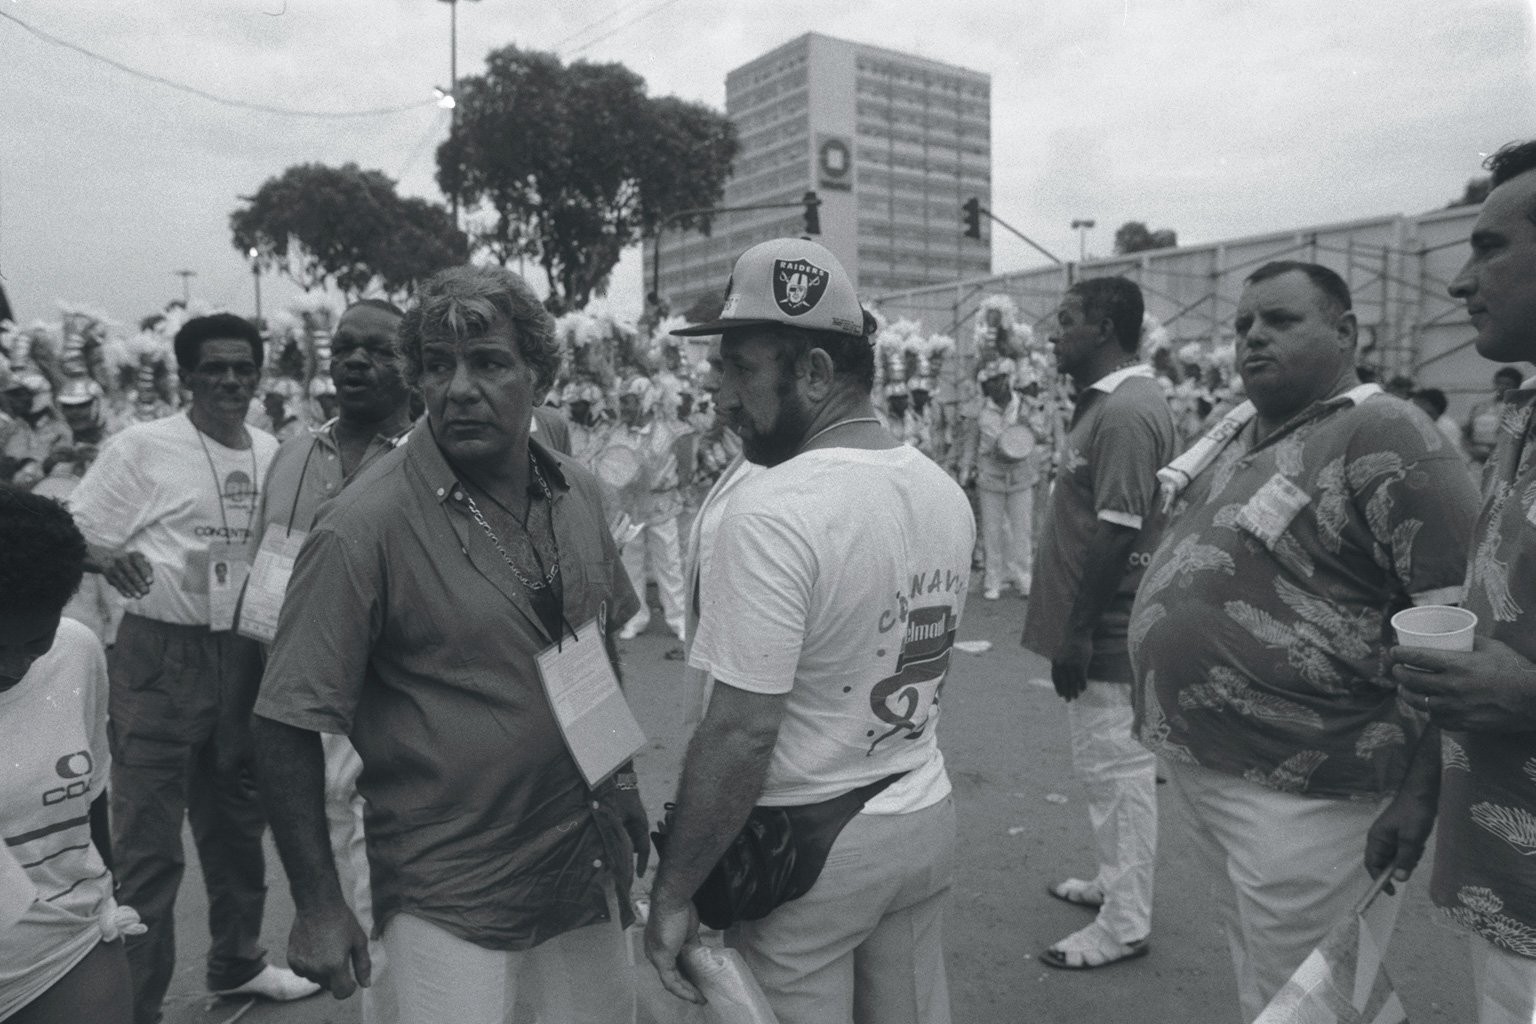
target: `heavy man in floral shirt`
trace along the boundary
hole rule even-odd
[[[1384,665],[1389,616],[1409,604],[1459,601],[1476,500],[1458,453],[1422,412],[1354,376],[1356,324],[1347,285],[1327,267],[1290,261],[1267,264],[1249,278],[1236,312],[1237,364],[1250,398],[1159,474],[1171,514],[1138,592],[1128,635],[1136,678],[1137,734],[1168,763],[1167,816],[1189,830],[1228,932],[1244,1020],[1254,1019],[1313,947],[1371,886],[1360,859],[1369,835],[1369,863],[1407,878],[1429,833],[1439,748],[1422,715],[1399,702]],[[1395,901],[1381,902],[1380,941],[1390,935]]]
[[[1465,605],[1478,616],[1474,651],[1465,654],[1395,648],[1393,677],[1402,684],[1408,703],[1423,709],[1444,732],[1438,838],[1431,897],[1442,912],[1474,935],[1471,946],[1479,1024],[1536,1020],[1536,807],[1536,376],[1506,395],[1496,443],[1484,470],[1482,511],[1474,534]],[[1536,360],[1536,141],[1505,147],[1488,160],[1493,186],[1472,232],[1472,256],[1452,284],[1450,293],[1464,301],[1475,329],[1478,353],[1494,361]]]

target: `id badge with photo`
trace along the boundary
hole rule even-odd
[[[207,568],[209,611],[209,629],[214,632],[228,631],[233,628],[241,591],[249,571],[246,545],[226,542],[214,542],[209,545]]]
[[[307,535],[307,531],[297,530],[289,531],[275,523],[269,525],[263,536],[253,563],[240,607],[237,631],[242,635],[270,644],[274,638],[283,602],[299,549]]]
[[[1237,524],[1272,549],[1295,517],[1310,501],[1309,495],[1281,474],[1276,474],[1250,499],[1237,516]]]
[[[645,737],[626,700],[607,652],[602,621],[594,617],[575,632],[575,638],[548,647],[537,655],[537,666],[544,689],[569,752],[588,785],[594,787],[644,747]]]

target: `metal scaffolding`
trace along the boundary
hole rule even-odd
[[[969,326],[986,296],[1002,293],[1014,298],[1020,318],[1044,338],[1043,322],[1052,315],[1063,291],[1076,278],[1122,275],[1139,282],[1150,312],[1164,324],[1176,348],[1190,341],[1212,344],[1230,341],[1236,304],[1248,274],[1271,260],[1297,259],[1324,264],[1337,271],[1350,286],[1361,327],[1359,362],[1377,368],[1384,378],[1406,373],[1420,386],[1441,388],[1451,398],[1451,414],[1459,418],[1473,402],[1487,395],[1493,367],[1472,349],[1472,332],[1460,303],[1449,296],[1447,288],[1469,254],[1468,239],[1479,208],[1461,207],[1413,216],[1387,216],[1057,266],[1050,266],[878,295],[870,301],[888,318],[906,317],[922,323],[927,332],[958,335]]]

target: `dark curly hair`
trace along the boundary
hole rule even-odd
[[[536,390],[535,405],[542,404],[543,398],[555,380],[560,364],[560,353],[555,334],[555,321],[523,279],[499,266],[465,265],[443,269],[420,286],[400,325],[399,338],[407,383],[419,385],[422,369],[422,347],[429,342],[482,337],[499,321],[510,325],[521,358],[534,370]]]
[[[1536,140],[1508,143],[1492,154],[1484,162],[1484,168],[1491,172],[1491,187],[1495,188],[1515,177],[1536,168]]]
[[[81,584],[87,555],[86,541],[68,511],[58,502],[0,483],[0,616],[59,614]]]
[[[212,340],[244,340],[251,344],[255,363],[259,367],[263,365],[264,351],[263,341],[259,330],[246,319],[230,313],[219,313],[190,319],[184,323],[175,336],[173,345],[179,371],[183,376],[195,370],[201,357],[201,347],[204,342]]]

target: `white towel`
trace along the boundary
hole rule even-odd
[[[1194,478],[1204,471],[1250,421],[1256,413],[1253,403],[1246,400],[1229,411],[1209,430],[1185,452],[1157,472],[1164,514],[1170,512],[1178,497]]]

